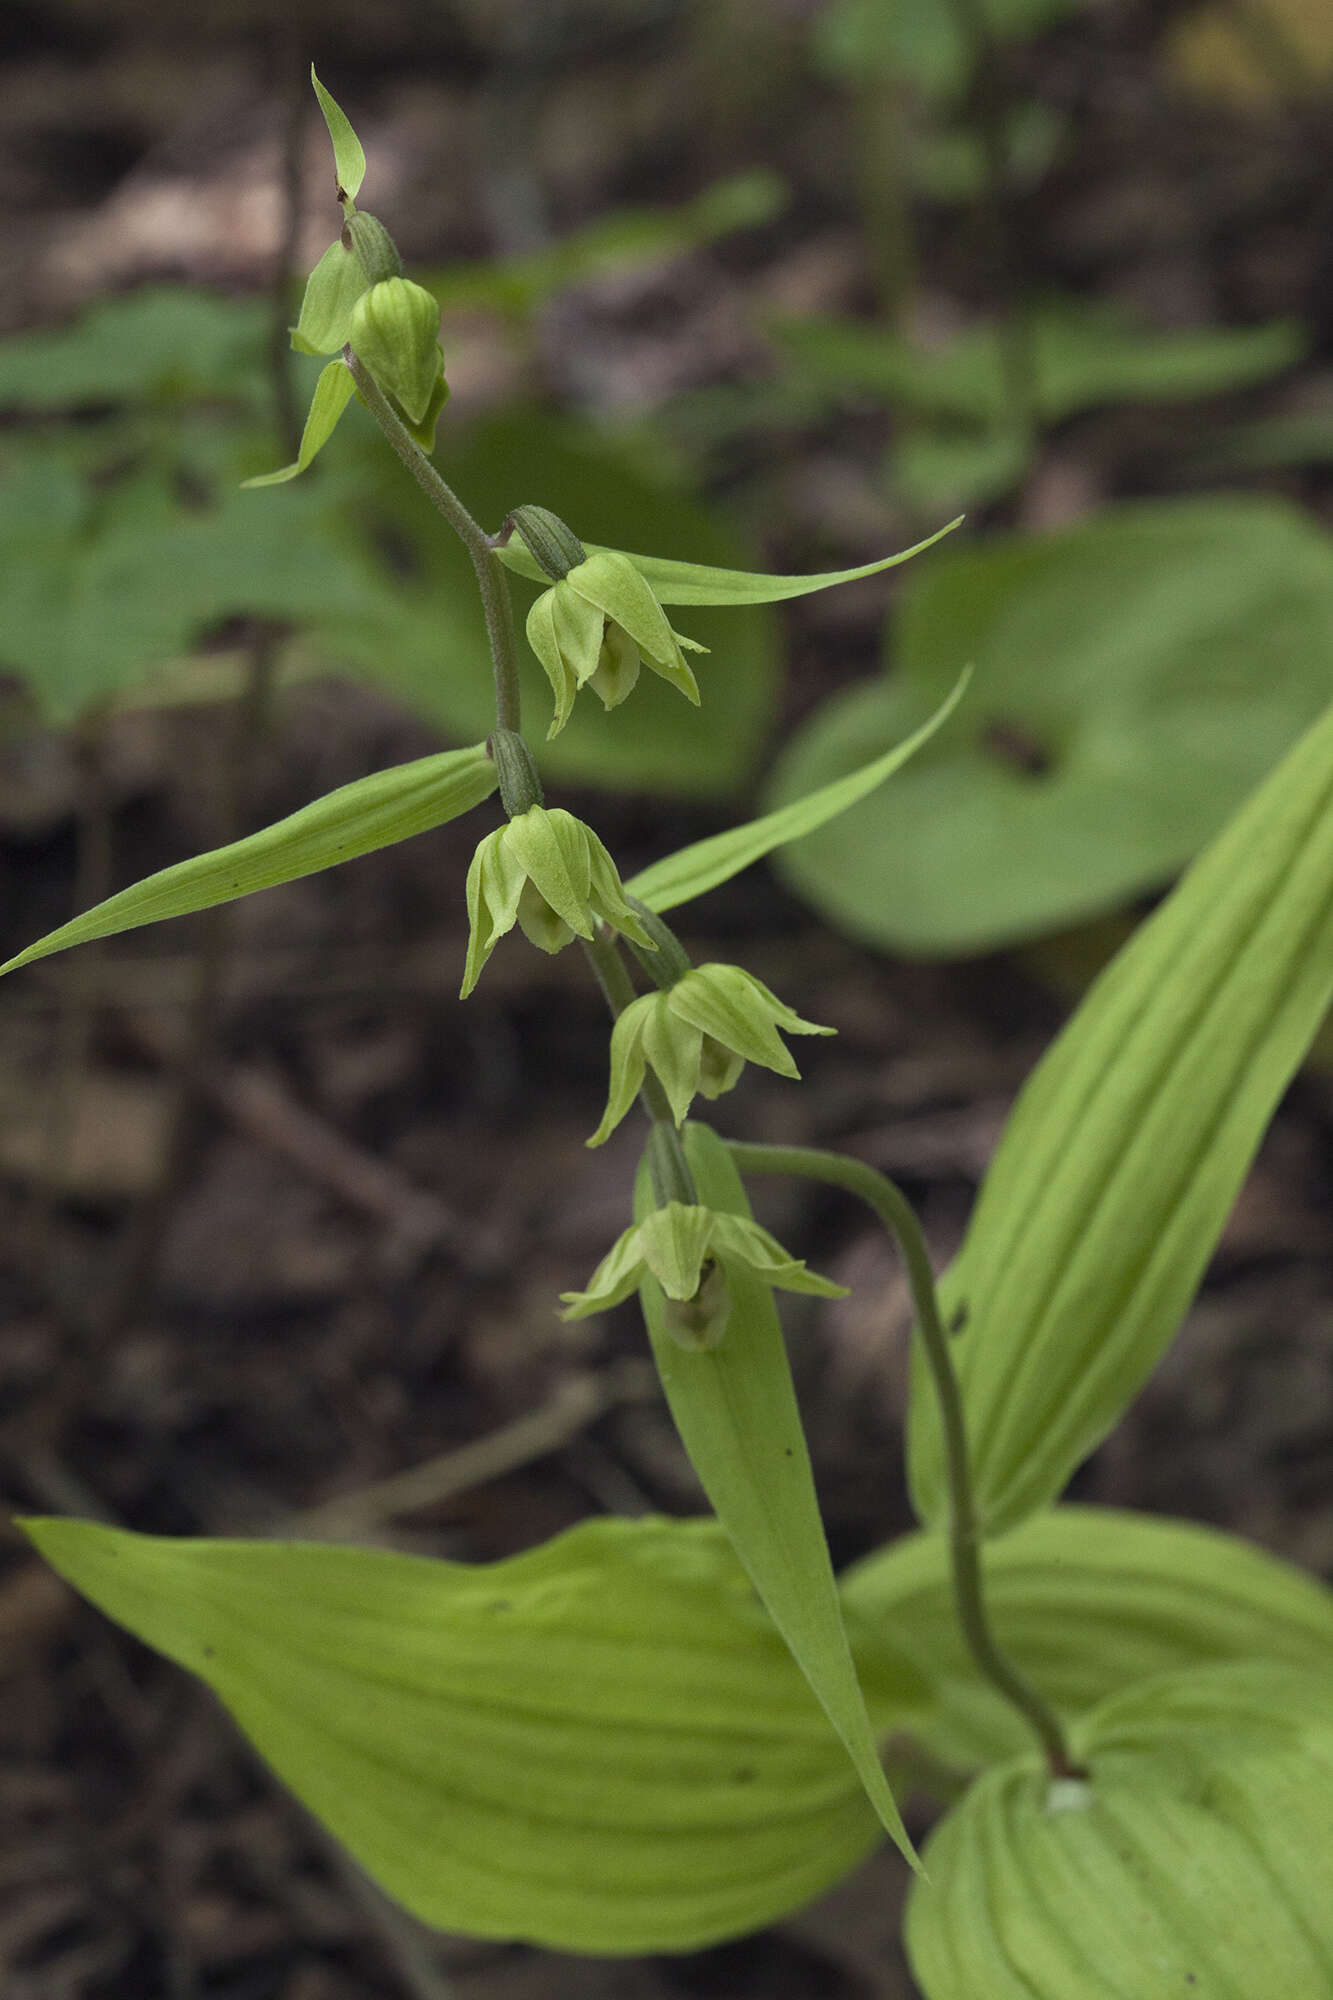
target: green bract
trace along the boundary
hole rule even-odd
[[[653,944],[625,898],[619,876],[605,847],[591,829],[567,811],[533,806],[481,841],[470,866],[466,885],[470,938],[461,996],[470,994],[499,938],[518,924],[530,941],[549,954],[559,951],[575,934],[590,940],[599,920],[650,950]]]
[[[760,1597],[835,1728],[885,1830],[914,1865],[916,1860],[880,1761],[876,1736],[848,1645],[772,1285],[747,1262],[732,1261],[727,1271],[727,1317],[723,1335],[711,1345],[685,1345],[672,1302],[651,1272],[643,1273],[641,1300],[655,1360],[674,1422],[708,1498]],[[750,1220],[744,1188],[723,1142],[709,1127],[691,1122],[684,1128],[683,1147],[700,1202],[715,1213]],[[642,1224],[658,1206],[646,1162],[635,1181],[635,1216]]]
[[[678,1125],[684,1120],[696,1091],[712,1100],[734,1086],[746,1061],[755,1062],[793,1079],[800,1073],[777,1032],[827,1035],[836,1031],[803,1020],[756,978],[735,966],[713,964],[689,970],[667,990],[641,996],[622,1011],[615,1024],[610,1051],[611,1080],[606,1112],[589,1145],[601,1145],[626,1114],[650,1066],[663,1085]]]
[[[927,2000],[1150,2000],[1176,1994],[1206,2000],[1326,2000],[1333,1987],[1333,1897],[1329,1893],[1329,1798],[1333,1785],[1333,1681],[1285,1667],[1229,1664],[1164,1676],[1105,1702],[1074,1737],[1087,1779],[1054,1781],[1028,1758],[987,1772],[942,1823],[925,1850],[929,1881],[913,1885],[907,1920],[908,1954]]]
[[[73,946],[206,908],[319,871],[438,826],[470,810],[494,791],[498,775],[483,743],[468,749],[446,752],[380,772],[340,788],[257,833],[154,874],[115,895],[36,942],[0,968],[0,974]]]
[[[556,710],[547,736],[555,736],[566,724],[578,689],[591,683],[609,710],[623,701],[633,689],[642,662],[698,705],[698,687],[681,649],[705,650],[672,630],[657,598],[627,555],[603,550],[575,565],[533,603],[527,618],[527,636],[552,686]]]
[[[669,1324],[683,1344],[695,1347],[716,1345],[725,1332],[731,1297],[725,1283],[710,1286],[708,1280],[716,1267],[725,1275],[741,1265],[775,1288],[822,1296],[845,1297],[847,1289],[808,1270],[803,1260],[795,1259],[765,1230],[748,1217],[716,1212],[707,1207],[670,1202],[624,1232],[597,1268],[584,1291],[562,1294],[566,1319],[580,1319],[614,1307],[651,1276],[673,1303],[698,1305],[697,1316],[669,1315]]]

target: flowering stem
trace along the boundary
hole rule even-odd
[[[1022,1714],[1041,1742],[1052,1776],[1077,1776],[1058,1717],[996,1641],[986,1610],[980,1560],[980,1532],[975,1510],[961,1394],[938,1304],[933,1272],[919,1222],[906,1197],[891,1181],[863,1162],[831,1152],[797,1147],[779,1147],[728,1141],[728,1149],[741,1172],[801,1175],[847,1189],[867,1202],[894,1238],[906,1267],[918,1331],[939,1406],[949,1493],[949,1539],[955,1607],[966,1643],[979,1672]]]
[[[507,575],[495,556],[488,536],[421,449],[350,346],[343,353],[360,395],[392,449],[434,507],[440,512],[462,541],[472,561],[482,600],[494,672],[497,728],[521,731],[520,689],[517,671],[514,617]]]
[[[647,1152],[659,1205],[674,1201],[697,1206],[698,1196],[668,1099],[659,1079],[648,1069],[638,1096],[654,1127]],[[617,1017],[636,998],[630,977],[613,939],[600,933],[592,940],[584,942],[584,951],[613,1017]]]

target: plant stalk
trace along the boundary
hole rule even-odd
[[[987,1615],[980,1559],[981,1536],[973,1496],[962,1399],[939,1306],[927,1248],[917,1217],[901,1190],[866,1163],[836,1153],[799,1147],[780,1147],[728,1141],[728,1149],[741,1172],[799,1175],[841,1187],[865,1200],[891,1234],[904,1261],[916,1317],[916,1324],[940,1411],[949,1493],[949,1542],[955,1607],[967,1646],[980,1673],[1023,1716],[1040,1741],[1053,1777],[1078,1776],[1059,1718],[997,1642]]]
[[[421,449],[350,345],[343,354],[361,397],[397,457],[432,504],[458,535],[471,559],[479,587],[491,653],[495,686],[497,728],[521,732],[521,701],[517,667],[514,617],[507,576],[494,554],[489,537]]]

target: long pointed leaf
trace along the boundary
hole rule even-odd
[[[209,1683],[279,1775],[387,1891],[429,1924],[488,1937],[529,1940],[568,1950],[619,1953],[689,1949],[751,1929],[804,1903],[870,1851],[880,1831],[838,1742],[714,1524],[646,1520],[589,1522],[531,1553],[481,1567],[316,1544],[169,1540],[64,1520],[29,1521],[26,1531],[56,1569],[116,1621]]]
[[[818,1697],[886,1831],[915,1867],[916,1858],[884,1774],[845,1632],[780,1323],[770,1288],[741,1264],[731,1264],[725,1272],[733,1306],[723,1336],[714,1348],[686,1350],[668,1331],[664,1293],[652,1279],[641,1288],[641,1299],[658,1369],[676,1426],[708,1497],[780,1634]],[[720,1138],[707,1126],[691,1122],[684,1128],[686,1153],[702,1204],[723,1212],[748,1216],[750,1211],[739,1176]],[[646,1171],[636,1190],[636,1215],[641,1220],[655,1205]]]
[[[963,1393],[978,1504],[986,1533],[1000,1534],[1056,1495],[1079,1463],[1109,1431],[1169,1344],[1199,1281],[1274,1109],[1333,999],[1333,713],[1332,709],[1306,734],[1102,975],[1022,1092],[986,1178],[963,1249],[941,1288],[946,1313],[967,1311],[954,1351]],[[918,1378],[910,1409],[909,1456],[914,1501],[924,1521],[938,1520],[946,1500],[935,1400]]]
[[[721,834],[693,843],[642,871],[625,885],[626,890],[659,914],[711,890],[782,845],[806,835],[862,799],[895,772],[943,725],[960,701],[970,679],[971,670],[966,668],[950,694],[932,716],[907,739],[859,770],[824,785],[803,798]]]
[[[496,789],[497,773],[483,745],[442,753],[375,773],[338,789],[256,834],[154,873],[50,933],[0,967],[0,975],[73,946],[202,909],[302,877],[434,828],[470,810]]]
[[[806,595],[880,573],[907,561],[934,545],[961,523],[962,515],[916,545],[887,557],[846,570],[806,575],[767,575],[627,552],[630,562],[652,587],[653,593],[661,605],[726,606],[773,603]],[[535,582],[548,583],[550,579],[531,556],[517,534],[495,553],[511,570]],[[589,542],[584,544],[589,555],[608,552],[605,546]]]

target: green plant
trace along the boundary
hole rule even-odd
[[[593,1521],[511,1561],[476,1567],[321,1545],[159,1540],[84,1522],[32,1520],[27,1532],[55,1567],[114,1618],[210,1683],[279,1773],[393,1895],[438,1925],[594,1952],[677,1950],[739,1933],[807,1900],[889,1833],[919,1869],[894,1799],[911,1782],[947,1806],[912,1890],[907,1945],[929,2000],[1113,2000],[1180,1993],[1321,2000],[1333,1980],[1325,1834],[1333,1749],[1333,1595],[1220,1534],[1054,1504],[1077,1462],[1105,1435],[1168,1345],[1277,1099],[1333,993],[1333,710],[1318,720],[1096,986],[1019,1099],[957,1263],[937,1292],[920,1227],[901,1193],[862,1163],[830,1153],[728,1142],[684,1115],[694,1094],[726,1091],[744,1060],[792,1070],[778,1033],[817,1031],[737,967],[692,967],[662,916],[867,795],[930,739],[962,686],[904,743],[802,798],[622,880],[592,828],[545,802],[521,724],[508,579],[514,569],[544,586],[527,624],[553,693],[554,730],[588,686],[609,706],[634,702],[643,667],[686,698],[701,690],[663,608],[769,601],[841,580],[757,577],[585,545],[543,505],[512,506],[496,535],[481,530],[421,447],[441,388],[424,305],[391,289],[374,365],[348,341],[337,361],[406,468],[460,537],[477,574],[491,646],[497,722],[487,741],[358,781],[262,833],[138,883],[17,955],[6,971],[70,945],[245,894],[439,824],[499,793],[507,821],[480,841],[469,876],[469,989],[509,929],[554,952],[579,935],[614,1017],[605,1136],[638,1089],[650,1124],[629,1227],[567,1309],[579,1317],[639,1291],[664,1393],[715,1512],[709,1521]],[[909,1465],[923,1531],[833,1578],[773,1293],[834,1291],[750,1217],[742,1176],[799,1173],[863,1198],[900,1246],[917,1315]],[[381,232],[362,229],[370,268],[324,263],[301,323],[341,347],[368,287],[406,283],[380,274]],[[345,210],[360,188],[360,147],[326,98]],[[336,376],[312,418],[311,444],[351,393]]]

